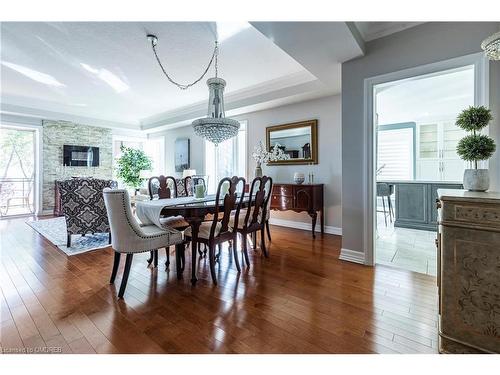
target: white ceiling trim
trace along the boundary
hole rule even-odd
[[[424,22],[355,22],[355,25],[358,30],[363,38],[366,42],[370,41],[390,35],[404,30],[418,25]]]
[[[7,115],[17,115],[29,117],[42,120],[54,120],[71,121],[71,122],[101,127],[119,129],[140,130],[139,126],[123,123],[99,119],[90,117],[82,116],[59,112],[50,111],[15,105],[2,102],[0,108],[0,112],[2,116]]]
[[[341,86],[340,77],[341,63],[360,56],[364,55],[364,44],[358,34],[353,33],[354,25],[346,22],[251,22],[252,26],[272,41],[278,47],[292,57],[307,70],[324,83],[333,86],[340,92]]]
[[[311,74],[306,71],[295,74],[246,89],[231,93],[225,96],[225,109],[227,113],[231,110],[252,105],[268,102],[281,98],[283,99],[298,93],[306,93],[315,90],[325,90],[325,85],[316,79],[311,79]],[[157,116],[153,116],[141,121],[141,129],[148,131],[155,130],[153,131],[163,130],[174,127],[177,127],[178,123],[191,120],[199,117],[206,116],[208,96],[206,100],[200,101],[192,105],[184,107],[178,110],[166,112]]]
[[[226,111],[226,116],[233,118],[239,121],[245,121],[248,113],[256,112],[280,107],[297,103],[304,102],[333,95],[338,95],[338,93],[333,93],[326,89],[322,90],[317,90],[306,92],[302,92],[291,95],[285,98],[280,98],[260,103],[240,107]],[[190,126],[194,118],[158,127],[146,131],[149,136],[178,128],[188,126]]]

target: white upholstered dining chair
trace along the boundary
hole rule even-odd
[[[110,283],[114,283],[119,265],[121,253],[126,253],[126,258],[125,267],[119,292],[118,297],[123,298],[132,262],[133,254],[137,253],[153,251],[163,247],[167,248],[172,245],[177,245],[183,242],[183,233],[168,227],[160,228],[155,225],[140,225],[132,214],[128,192],[123,189],[104,189],[103,193],[110,226],[112,242],[112,247],[115,252],[114,261]]]

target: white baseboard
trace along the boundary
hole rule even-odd
[[[274,218],[270,218],[269,222],[273,225],[281,226],[298,229],[309,231],[311,230],[311,223],[301,222]],[[342,235],[342,228],[330,226],[325,225],[324,229],[325,233],[329,234],[338,235]],[[315,229],[316,232],[321,232],[320,225],[318,222]]]
[[[342,248],[340,254],[339,259],[347,261],[361,264],[365,264],[365,254],[357,251],[355,251],[348,249]]]

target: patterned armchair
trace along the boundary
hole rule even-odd
[[[84,235],[88,233],[106,233],[110,232],[110,228],[103,196],[103,188],[116,188],[117,185],[115,181],[90,178],[76,178],[58,182],[61,196],[62,210],[66,220],[67,228],[67,246],[71,247],[71,235],[76,234]]]
[[[186,190],[185,179],[182,179],[178,178],[177,180],[176,178],[176,184],[177,196],[180,197],[184,197],[188,195]]]

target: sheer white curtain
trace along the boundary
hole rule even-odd
[[[225,177],[230,177],[234,175],[246,178],[247,139],[247,121],[240,121],[241,126],[237,137],[229,139],[215,147],[213,143],[205,140],[205,174],[209,176],[209,180],[208,193],[215,193],[219,180]]]

